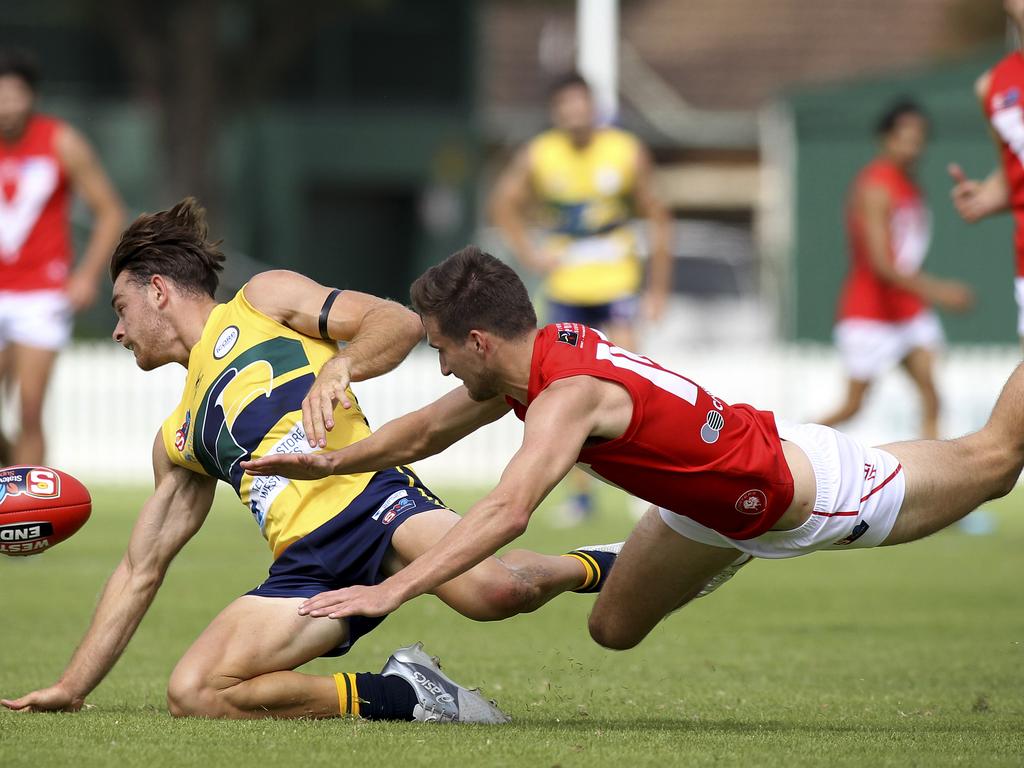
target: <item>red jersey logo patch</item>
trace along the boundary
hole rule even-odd
[[[743,493],[736,501],[735,508],[740,513],[751,515],[760,515],[767,509],[767,499],[765,493],[758,489],[751,489]]]
[[[556,341],[565,344],[576,347],[580,347],[585,337],[585,327],[574,323],[556,323]]]

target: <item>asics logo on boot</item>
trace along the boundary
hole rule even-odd
[[[413,670],[413,678],[415,682],[427,691],[434,697],[436,701],[447,704],[454,703],[454,697],[445,691],[443,687],[432,681],[418,671]]]

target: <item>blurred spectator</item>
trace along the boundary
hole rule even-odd
[[[0,50],[0,270],[0,381],[18,385],[21,432],[12,445],[0,444],[0,463],[39,464],[44,458],[44,439],[41,420],[44,396],[57,352],[70,338],[72,314],[95,303],[98,286],[125,219],[120,201],[88,142],[77,131],[60,120],[35,112],[38,76],[34,62],[26,53]],[[95,226],[80,262],[74,269],[69,217],[71,191],[80,194],[95,217]]]
[[[671,289],[670,215],[653,190],[651,156],[636,136],[614,127],[598,127],[592,91],[583,77],[573,73],[558,81],[550,91],[550,115],[553,128],[538,135],[520,151],[498,181],[492,199],[492,215],[518,260],[528,269],[544,277],[547,322],[575,322],[603,330],[613,342],[631,350],[636,348],[634,326],[640,306],[643,271],[630,221],[635,211],[648,219],[652,228],[649,279],[642,306],[649,320],[659,320]],[[575,479],[576,491],[566,511],[570,522],[586,519],[592,510],[588,479],[580,472]],[[540,203],[546,232],[540,244],[534,244],[527,231],[526,209],[529,203]]]
[[[1012,210],[1015,226],[1014,246],[1016,257],[1015,295],[1018,308],[1017,332],[1024,346],[1024,162],[1021,154],[1024,150],[1024,57],[1019,47],[981,75],[975,86],[975,92],[990,123],[991,131],[1001,163],[984,181],[968,179],[959,164],[950,164],[949,170],[954,182],[952,197],[957,211],[965,221],[972,223],[996,213]],[[1024,40],[1024,0],[1004,0],[1004,8],[1016,31],[1017,42]]]
[[[919,106],[905,99],[890,106],[878,121],[879,153],[854,179],[846,212],[851,264],[840,298],[834,338],[848,375],[846,400],[819,422],[832,427],[858,414],[871,381],[897,363],[901,364],[918,390],[922,405],[921,435],[927,439],[937,439],[940,404],[933,373],[936,350],[945,342],[941,323],[929,305],[933,304],[952,311],[966,311],[974,301],[971,289],[961,282],[936,278],[920,270],[930,243],[931,215],[912,174],[927,144],[929,121]]]

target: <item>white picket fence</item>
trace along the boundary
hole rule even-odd
[[[154,434],[179,399],[185,370],[173,365],[147,374],[137,369],[130,354],[111,344],[85,343],[74,346],[61,355],[50,390],[45,421],[49,444],[48,462],[88,481],[131,484],[148,481],[151,476],[151,452]],[[791,346],[766,343],[714,347],[700,346],[648,352],[659,362],[691,378],[728,402],[749,402],[793,421],[812,421],[834,405],[843,391],[843,375],[833,350],[823,346]],[[945,401],[944,431],[951,436],[971,431],[983,424],[1000,389],[1019,358],[1017,347],[954,348],[942,362],[938,377]],[[416,467],[426,481],[441,484],[492,484],[521,441],[521,425],[511,414]],[[395,371],[378,379],[356,385],[356,392],[372,426],[424,405],[458,384],[440,375],[435,352],[421,346]],[[866,412],[845,429],[868,443],[881,443],[916,436],[918,412],[913,390],[898,372],[891,373],[871,393]],[[8,403],[3,424],[11,425],[11,409]]]

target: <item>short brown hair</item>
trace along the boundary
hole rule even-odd
[[[150,214],[142,214],[125,230],[111,258],[110,275],[113,282],[124,271],[129,272],[132,281],[139,284],[147,282],[154,274],[167,277],[183,289],[193,293],[204,293],[214,298],[225,258],[219,247],[221,241],[209,242],[205,210],[193,197],[187,197],[168,210]]]
[[[410,291],[413,308],[422,316],[435,318],[442,334],[451,339],[462,339],[472,330],[485,330],[505,339],[516,338],[536,328],[537,318],[526,288],[514,270],[506,264],[475,246],[470,245],[450,256],[443,262],[430,268],[413,283]]]

